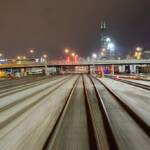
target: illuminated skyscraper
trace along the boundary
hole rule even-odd
[[[107,30],[106,25],[106,21],[102,21],[101,24],[101,49],[106,48],[107,48],[107,44],[106,40],[107,36],[107,31],[106,33]]]
[[[101,24],[101,44],[100,42],[101,46],[100,53],[100,58],[108,59],[112,59],[114,56],[115,47],[114,43],[113,43],[111,38],[108,36],[107,31],[107,26],[106,21],[102,21]]]
[[[101,47],[100,54],[100,58],[106,58],[107,56],[107,30],[106,21],[102,21],[101,24],[101,36],[100,43]]]

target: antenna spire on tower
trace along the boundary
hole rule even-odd
[[[101,21],[101,30],[107,29],[106,28],[106,21],[104,20],[105,21]]]

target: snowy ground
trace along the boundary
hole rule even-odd
[[[137,83],[140,83],[141,84],[150,86],[150,81],[137,80],[127,79],[125,79],[125,80]]]
[[[138,114],[150,125],[150,96],[150,92],[148,90],[142,89],[141,88],[126,84],[127,83],[124,83],[110,79],[106,78],[101,78],[100,80],[106,84],[109,87],[117,94],[128,104],[135,109]]]
[[[9,121],[9,124],[5,125],[0,131],[0,149],[5,150],[11,150],[9,149],[15,150],[19,149],[18,150],[22,149],[26,150],[41,149],[47,138],[59,114],[66,100],[74,82],[75,82],[76,78],[77,77],[73,77],[72,79],[67,82],[62,86],[59,87],[59,88],[48,95],[40,99],[42,100],[38,102],[38,103],[34,105],[29,109],[25,110],[22,114],[18,114],[18,117],[13,117],[16,119]],[[54,81],[49,82],[51,83],[42,84],[39,88],[39,86],[35,87],[29,92],[27,91],[29,90],[24,90],[24,93],[19,94],[14,94],[10,96],[9,95],[4,101],[3,97],[3,102],[1,99],[1,106],[3,106],[5,101],[6,104],[9,104],[10,100],[13,101],[17,99],[19,100],[23,97],[28,97],[28,93],[32,94],[36,90],[42,90],[42,88],[44,88],[48,87],[48,89],[47,90],[52,88],[53,87],[49,87]],[[20,104],[20,107],[27,105],[29,103],[34,100],[34,98],[38,100],[37,95],[38,97],[38,94],[34,96],[34,97],[14,106],[15,109],[13,109],[12,114],[15,110],[19,112],[20,112],[19,108],[18,107]],[[6,116],[6,115],[2,115],[2,118]],[[46,90],[42,92],[42,93],[46,92]],[[1,113],[5,114],[5,110],[4,112]],[[9,112],[7,112],[7,117],[8,115]],[[7,110],[6,111],[8,111],[11,109]],[[22,104],[25,103],[24,105]]]

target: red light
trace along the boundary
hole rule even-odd
[[[66,58],[66,63],[69,64],[70,64],[70,57],[68,55]]]
[[[78,64],[78,55],[75,55],[74,59],[74,63],[77,64]]]

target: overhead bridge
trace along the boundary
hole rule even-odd
[[[69,66],[86,66],[101,65],[142,65],[147,64],[145,65],[150,65],[150,59],[148,60],[138,60],[130,59],[126,59],[124,60],[105,60],[93,61],[87,62],[89,61],[84,61],[80,62],[77,64],[72,64],[60,63],[54,62],[56,63],[48,63],[47,66],[50,67],[54,67]],[[45,64],[43,63],[25,63],[27,64],[22,63],[18,64],[16,63],[12,63],[10,64],[0,64],[0,69],[15,68],[34,68],[45,67]]]
[[[5,64],[0,64],[0,70],[3,70],[7,72],[21,72],[22,76],[23,76],[31,72],[37,72],[44,73],[44,71],[46,75],[46,72],[54,72],[58,74],[63,73],[85,73],[98,72],[96,73],[105,72],[109,72],[112,74],[119,72],[121,73],[125,72],[126,73],[150,73],[150,60],[139,60],[130,59],[126,60],[108,60],[90,61],[91,62],[85,61],[80,62],[77,64],[66,64],[65,61],[59,62],[61,61],[56,62],[58,61],[52,62],[54,61],[50,61],[47,63],[36,63],[27,61],[25,62],[20,62]],[[144,71],[143,69],[144,66]]]

